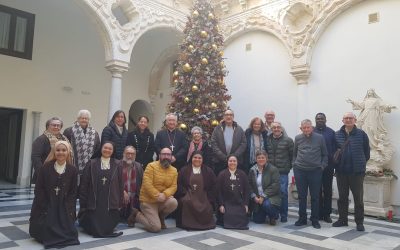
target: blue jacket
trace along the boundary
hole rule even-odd
[[[326,126],[320,128],[319,127],[315,127],[313,131],[317,133],[322,135],[324,137],[327,149],[328,155],[328,168],[334,168],[334,165],[332,160],[333,158],[333,156],[337,149],[337,145],[335,137],[335,131],[330,128]]]
[[[340,130],[335,133],[336,140],[339,147],[342,147],[346,140],[349,135],[349,141],[347,145],[344,149],[342,154],[341,161],[336,167],[336,172],[344,174],[364,174],[366,170],[366,164],[370,157],[370,151],[369,140],[367,134],[363,130],[359,129],[355,126],[352,130],[348,136],[345,130],[345,126],[343,125]]]

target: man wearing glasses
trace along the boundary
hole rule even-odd
[[[219,172],[227,168],[227,158],[231,155],[235,155],[238,161],[238,168],[242,168],[243,162],[243,156],[246,149],[247,144],[245,134],[243,130],[234,120],[234,114],[232,110],[225,110],[223,117],[223,121],[219,125],[215,127],[211,137],[211,144],[213,152],[213,161],[215,174],[218,176]]]
[[[146,168],[143,176],[143,180],[139,198],[141,211],[139,212],[136,208],[132,208],[132,213],[128,219],[128,224],[132,226],[137,222],[143,225],[145,230],[152,232],[158,232],[162,229],[166,229],[165,220],[164,222],[165,217],[176,209],[178,204],[176,199],[173,196],[177,189],[177,178],[178,174],[176,168],[171,166],[172,157],[172,152],[170,148],[162,148],[159,154],[159,160],[149,163]]]
[[[334,227],[348,226],[348,211],[349,201],[348,203],[349,190],[352,191],[354,200],[355,222],[356,222],[358,231],[366,231],[363,225],[364,217],[363,190],[363,183],[366,170],[366,164],[370,157],[369,139],[366,133],[356,127],[356,116],[351,112],[346,112],[343,117],[343,125],[340,130],[335,133],[335,137],[338,144],[342,151],[340,162],[336,165],[336,177],[339,195],[338,204],[339,219],[331,225]]]

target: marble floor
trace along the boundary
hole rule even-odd
[[[123,224],[119,224],[117,229],[123,231],[123,235],[117,238],[105,239],[95,239],[80,231],[79,236],[81,245],[66,249],[146,249],[151,250],[166,249],[182,250],[195,249],[224,249],[228,250],[233,249],[251,250],[258,249],[304,249],[308,250],[337,249],[343,250],[348,249],[361,249],[365,250],[372,249],[400,249],[400,224],[392,223],[367,217],[365,221],[366,232],[356,232],[353,218],[350,219],[349,227],[335,228],[326,223],[321,223],[322,227],[319,231],[313,228],[310,223],[306,226],[297,227],[293,225],[297,217],[297,208],[293,206],[289,208],[289,220],[286,224],[278,222],[276,226],[271,226],[266,224],[258,225],[250,222],[250,229],[245,231],[229,230],[218,227],[214,230],[204,231],[187,231],[176,228],[174,220],[168,218],[167,223],[168,229],[156,234],[145,232],[138,224],[136,228],[129,228]],[[27,249],[31,250],[42,249],[42,245],[31,239],[28,233],[28,224],[30,209],[33,198],[33,190],[28,188],[20,188],[10,185],[0,185],[0,249]],[[334,214],[333,219],[338,218]]]

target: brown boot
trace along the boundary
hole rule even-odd
[[[165,224],[165,219],[160,213],[159,216],[161,225],[161,229],[166,229],[167,228]]]
[[[134,208],[132,208],[132,211],[129,217],[128,216],[127,224],[128,222],[128,227],[134,227],[135,225],[136,218],[138,211],[139,213],[138,209]]]

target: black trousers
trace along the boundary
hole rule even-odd
[[[356,224],[362,224],[364,220],[364,215],[363,192],[363,188],[364,174],[359,175],[349,174],[343,174],[337,173],[336,176],[337,184],[339,195],[338,204],[339,220],[347,222],[348,220],[348,210],[349,202],[348,198],[350,189],[353,194],[354,204],[355,220]]]
[[[328,167],[323,170],[322,176],[322,180],[320,193],[319,206],[319,216],[321,219],[325,217],[329,217],[332,212],[332,187],[333,175],[334,171],[333,167]]]

